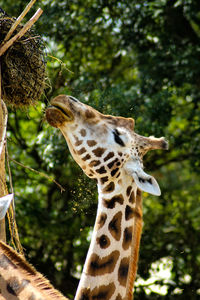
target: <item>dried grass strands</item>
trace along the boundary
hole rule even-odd
[[[43,12],[43,11],[40,7],[35,14],[33,16],[25,25],[17,34],[3,45],[0,49],[0,56],[2,56],[6,51],[16,40],[21,38],[32,26],[38,19],[41,15]]]

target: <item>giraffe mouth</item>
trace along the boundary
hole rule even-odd
[[[58,105],[51,105],[49,108],[55,109],[62,113],[66,118],[68,121],[72,121],[74,118],[71,112],[70,112],[62,107]]]
[[[72,122],[74,119],[74,117],[72,113],[69,109],[66,108],[66,105],[56,102],[51,102],[51,104],[46,110],[46,118],[49,124],[52,126],[57,128],[62,126],[64,123],[68,122]]]
[[[57,110],[63,115],[65,116],[66,120],[66,121],[70,121],[74,120],[74,117],[71,111],[66,105],[66,104],[59,101],[56,101],[53,99],[50,104],[51,104],[50,108]]]

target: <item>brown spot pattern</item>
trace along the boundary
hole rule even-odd
[[[93,170],[89,170],[89,172],[88,176],[92,177],[94,174]]]
[[[103,202],[104,206],[110,209],[114,208],[117,202],[118,203],[122,205],[124,201],[123,195],[121,194],[114,196],[109,200],[105,199],[103,199]]]
[[[118,182],[119,185],[123,184],[122,183],[122,179],[119,179]]]
[[[99,147],[97,148],[92,151],[95,155],[95,156],[100,157],[102,156],[106,149],[104,148]]]
[[[97,219],[96,228],[97,230],[101,229],[104,225],[107,219],[107,215],[105,213],[101,213],[98,217]]]
[[[132,226],[125,228],[123,236],[123,239],[122,246],[124,250],[127,250],[131,244],[132,238],[132,230],[133,230]]]
[[[109,238],[105,235],[104,234],[99,237],[97,237],[96,241],[99,246],[103,249],[105,249],[109,247],[110,246],[110,242]]]
[[[129,202],[133,204],[135,201],[135,193],[136,192],[132,191],[129,198]]]
[[[80,296],[78,296],[78,300],[107,300],[111,299],[111,298],[114,293],[116,288],[114,283],[110,283],[109,285],[104,285],[97,287],[92,290],[88,288],[82,289],[80,292]]]
[[[19,278],[13,277],[11,277],[8,282],[7,285],[7,291],[11,294],[15,296],[17,296],[30,282],[30,281],[25,279],[20,283],[18,279]]]
[[[104,159],[105,162],[114,156],[114,152],[109,152],[105,158]]]
[[[121,234],[121,223],[122,217],[122,213],[121,211],[117,213],[110,222],[108,226],[108,228],[112,236],[118,241],[120,240]]]
[[[96,117],[95,113],[92,111],[88,109],[87,109],[85,113],[85,117],[88,119],[91,119]]]
[[[88,153],[86,156],[81,159],[84,161],[89,160],[91,157]]]
[[[115,186],[114,182],[111,181],[108,185],[107,184],[103,190],[103,193],[109,193],[113,191],[114,191]]]
[[[81,136],[84,137],[86,136],[86,130],[85,129],[81,129],[80,132]]]
[[[17,267],[16,268],[15,264],[13,264],[11,260],[7,258],[3,253],[0,257],[0,268],[3,268],[4,270],[8,269],[9,265],[10,265],[14,268],[16,269]]]
[[[118,160],[118,158],[117,158],[109,163],[107,164],[109,165],[107,165],[110,170]]]
[[[116,177],[117,179],[121,174],[121,172],[119,172]]]
[[[129,258],[126,258],[126,257],[121,260],[118,272],[118,280],[120,284],[121,285],[125,287],[126,285],[128,275],[129,265]]]
[[[93,276],[104,275],[113,272],[116,264],[118,260],[120,253],[118,250],[115,250],[107,256],[100,258],[97,254],[93,253],[90,258],[89,261],[87,268],[87,274]]]
[[[11,286],[9,282],[7,285],[7,289],[8,293],[14,296],[18,296],[17,295],[15,291],[12,287],[12,284]]]
[[[129,220],[129,219],[133,218],[134,214],[134,212],[133,208],[132,208],[128,205],[126,205],[125,212],[125,220]]]
[[[96,145],[98,143],[96,141],[92,140],[88,140],[87,143],[89,147],[92,147]]]
[[[98,160],[92,160],[89,165],[90,167],[97,166],[102,162]]]
[[[78,153],[76,154],[80,155],[86,152],[86,149],[84,147],[82,148],[76,152]]]
[[[123,300],[120,294],[118,294],[116,298],[116,300]]]
[[[113,176],[118,172],[119,168],[117,168],[111,171],[111,176]]]
[[[79,146],[84,142],[81,140],[79,140],[75,142],[75,146]]]
[[[106,176],[101,178],[100,177],[101,184],[103,184],[107,182],[108,180],[108,176]]]
[[[126,192],[127,197],[129,197],[132,189],[132,186],[128,186]],[[129,201],[130,201],[130,200],[129,199]]]
[[[104,166],[100,167],[100,168],[95,170],[97,173],[102,174],[106,173],[107,172]]]

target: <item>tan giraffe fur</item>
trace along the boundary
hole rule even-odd
[[[62,294],[53,288],[49,281],[36,271],[34,267],[27,263],[23,256],[20,255],[10,247],[2,242],[0,242],[0,300],[53,300],[51,299],[60,300],[70,300],[65,298]]]
[[[79,285],[76,295],[74,300],[132,300],[133,288],[136,275],[142,226],[142,208],[141,189],[159,196],[160,191],[155,179],[143,171],[142,157],[148,150],[157,149],[167,149],[167,144],[164,139],[148,138],[137,135],[134,131],[134,120],[129,118],[107,116],[69,96],[61,95],[52,100],[51,105],[46,112],[47,121],[53,126],[59,128],[63,134],[74,159],[88,176],[97,180],[99,197],[97,215],[92,239]],[[6,245],[0,242],[0,300],[40,300],[67,299],[54,289],[49,282],[12,249]]]

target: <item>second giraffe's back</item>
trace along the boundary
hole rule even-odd
[[[20,255],[9,246],[0,241],[0,300],[54,300],[70,300],[66,298],[51,285],[48,280],[35,270],[35,268],[28,264],[24,257]]]

